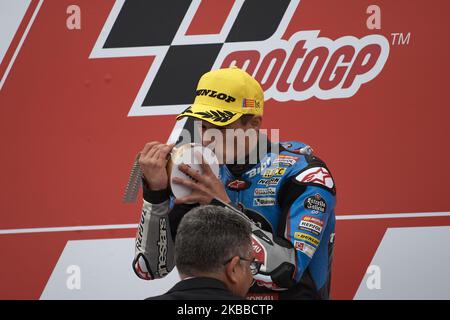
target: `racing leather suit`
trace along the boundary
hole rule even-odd
[[[262,275],[255,276],[256,282],[250,289],[248,299],[330,299],[331,266],[334,246],[336,189],[331,173],[323,161],[312,154],[311,148],[302,142],[289,141],[279,145],[276,153],[272,153],[270,147],[266,154],[258,159],[258,164],[236,165],[221,165],[219,176],[224,185],[233,206],[243,212],[254,224],[255,228],[259,227],[272,237],[278,248],[271,251],[262,250],[267,257],[259,258],[258,250],[263,248],[253,241],[256,258],[271,260],[271,252],[278,252],[282,250],[289,256],[285,260],[291,262],[283,264],[292,268],[288,281],[272,281],[269,277]],[[136,253],[132,268],[140,278],[148,280],[164,277],[174,268],[174,242],[177,227],[183,215],[197,205],[173,205],[173,200],[169,190],[157,191],[150,191],[144,180],[143,205],[141,219],[136,238]]]

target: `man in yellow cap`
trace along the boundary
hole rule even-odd
[[[177,119],[187,116],[194,117],[211,123],[218,126],[226,126],[233,123],[245,114],[249,115],[262,116],[263,112],[264,98],[263,92],[259,83],[246,72],[236,67],[214,70],[207,73],[202,76],[198,84],[194,104],[179,115]]]
[[[174,268],[173,245],[178,224],[186,212],[200,204],[214,204],[236,208],[252,221],[253,245],[256,259],[262,264],[258,274],[254,276],[255,282],[248,295],[248,299],[328,299],[330,295],[331,263],[334,245],[335,215],[335,184],[330,172],[323,161],[312,154],[311,148],[303,143],[295,141],[281,143],[273,141],[267,143],[258,134],[256,140],[245,134],[245,141],[238,141],[237,135],[221,135],[221,146],[214,149],[222,160],[218,179],[206,163],[201,164],[202,174],[182,163],[178,168],[193,179],[174,178],[173,182],[192,189],[191,195],[176,199],[171,195],[166,167],[168,155],[174,146],[153,142],[147,143],[141,152],[140,163],[143,174],[144,199],[141,220],[136,238],[136,252],[133,265],[138,277],[149,280],[163,277]],[[228,130],[248,132],[259,131],[262,119],[264,104],[263,90],[257,81],[245,71],[232,67],[208,72],[203,75],[198,84],[194,103],[176,118],[188,117],[200,120],[203,135],[212,129],[221,132]],[[236,152],[241,144],[245,145],[243,154]],[[207,146],[211,141],[205,138],[202,143]],[[264,153],[258,152],[263,147],[267,148]],[[256,154],[256,161],[249,156]],[[225,267],[227,257],[223,257]]]
[[[177,116],[177,120],[186,117],[202,120],[202,132],[205,133],[209,129],[220,129],[222,134],[214,135],[215,142],[220,144],[215,147],[216,154],[222,163],[237,164],[240,156],[238,149],[239,146],[245,145],[245,156],[254,150],[257,143],[256,135],[249,134],[250,131],[257,133],[260,127],[262,119],[264,104],[264,96],[263,91],[259,83],[246,72],[236,67],[223,69],[213,70],[203,75],[200,80],[197,87],[195,100],[192,105]],[[245,133],[247,138],[245,141],[238,141],[239,137],[234,132],[239,129]],[[225,133],[227,129],[233,133],[227,137]],[[203,144],[210,142],[208,139],[203,139]],[[226,161],[227,153],[230,158]],[[252,164],[257,164],[254,160]]]

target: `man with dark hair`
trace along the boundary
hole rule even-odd
[[[253,281],[253,274],[257,273],[260,265],[255,259],[252,247],[250,224],[239,216],[230,212],[221,207],[208,205],[194,208],[184,216],[179,225],[175,242],[175,264],[182,280],[165,294],[148,299],[153,300],[192,300],[215,299],[225,300],[232,299],[244,299]]]

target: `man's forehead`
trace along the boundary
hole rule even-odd
[[[207,121],[200,120],[201,122],[201,126],[204,127],[208,128],[209,129],[217,129],[221,130],[222,129],[226,129],[230,127],[228,125],[224,126],[221,126],[215,125]]]

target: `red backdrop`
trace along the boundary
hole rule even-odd
[[[0,230],[89,225],[105,225],[138,223],[141,203],[123,205],[122,196],[134,156],[146,142],[153,140],[166,141],[174,123],[174,115],[131,117],[127,115],[154,59],[150,56],[88,59],[115,1],[85,0],[48,0],[43,3],[0,91],[0,141],[2,146],[0,192]],[[302,0],[284,33],[283,40],[300,30],[320,30],[320,35],[333,40],[350,35],[360,38],[372,34],[384,35],[390,45],[388,58],[381,72],[349,98],[322,100],[314,97],[303,101],[280,102],[273,99],[266,101],[264,128],[280,128],[281,140],[299,140],[310,144],[333,172],[338,190],[337,215],[450,211],[448,192],[450,153],[449,143],[450,93],[447,77],[449,72],[450,2],[443,0],[426,3],[422,1],[377,1],[381,11],[381,30],[369,30],[366,25],[368,1]],[[0,277],[0,298],[39,298],[42,291],[67,240],[134,236],[134,229],[110,231],[84,231],[28,234],[0,234],[2,262]],[[450,225],[450,218],[432,218],[361,220],[338,221],[333,281],[334,298],[352,298],[387,227],[398,226]],[[39,1],[32,2],[0,67],[0,77],[4,76],[6,68]],[[75,3],[81,8],[82,30],[68,30],[66,8]],[[190,32],[195,34],[204,28],[204,16],[213,9],[212,1],[204,1]],[[393,45],[391,33],[410,33],[409,45]],[[224,3],[222,10],[229,10]]]

